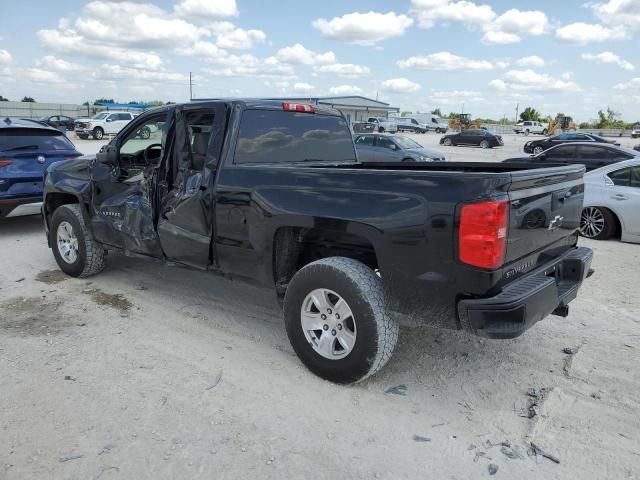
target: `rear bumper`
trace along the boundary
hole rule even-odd
[[[568,315],[568,305],[575,297],[585,278],[589,277],[593,253],[591,249],[579,247],[507,285],[500,294],[489,298],[460,300],[457,307],[459,319],[464,328],[481,337],[507,339],[519,336],[536,323],[550,314],[564,316]]]
[[[39,214],[42,203],[42,199],[41,195],[36,197],[18,198],[4,199],[0,199],[0,219],[19,216]]]

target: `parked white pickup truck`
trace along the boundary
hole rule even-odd
[[[547,135],[548,131],[547,126],[537,121],[524,121],[516,124],[513,130],[516,134],[523,133],[526,137],[530,134],[536,134]]]
[[[79,138],[86,139],[90,136],[97,140],[101,140],[106,135],[113,135],[117,133],[133,119],[135,115],[130,112],[122,111],[107,111],[96,114],[93,118],[86,118],[76,119],[74,123],[74,131]]]

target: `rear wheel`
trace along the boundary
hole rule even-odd
[[[305,366],[315,374],[330,381],[343,384],[361,381],[376,372],[385,365],[391,356],[398,337],[398,325],[386,310],[381,279],[367,266],[355,260],[343,257],[331,257],[308,264],[296,273],[288,286],[284,301],[285,322],[288,336],[296,353]]]
[[[384,133],[385,130],[384,127],[379,127],[378,130],[379,133]]]
[[[490,146],[488,141],[486,140],[482,140],[480,143],[480,147],[484,149],[486,149]]]
[[[98,273],[105,267],[105,252],[103,247],[92,240],[88,233],[80,208],[79,204],[71,204],[62,206],[55,210],[51,219],[50,242],[56,261],[63,272],[74,277],[87,277]]]
[[[597,240],[605,240],[610,238],[615,233],[616,227],[615,217],[611,211],[602,207],[585,207],[582,212],[580,226],[580,234],[585,237]]]
[[[542,135],[546,136],[548,132],[549,131],[545,128],[544,130],[543,128]]]

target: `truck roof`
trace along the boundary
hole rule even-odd
[[[341,116],[342,115],[339,110],[322,105],[318,105],[311,100],[307,102],[303,101],[294,101],[288,102],[277,100],[272,100],[256,98],[214,98],[210,99],[196,99],[191,102],[185,103],[186,105],[199,104],[212,104],[221,102],[234,105],[239,105],[244,108],[259,109],[274,109],[278,110],[283,108],[283,103],[290,103],[312,105],[316,113],[321,113],[327,115]]]

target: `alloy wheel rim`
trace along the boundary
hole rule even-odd
[[[301,326],[306,339],[315,352],[327,359],[336,360],[344,358],[350,354],[355,346],[357,333],[355,319],[349,306],[343,298],[332,290],[322,288],[311,291],[304,299],[301,310]]]
[[[580,233],[587,238],[592,238],[598,236],[604,230],[605,222],[604,216],[600,210],[594,207],[587,207],[582,212],[580,228]]]
[[[63,261],[69,264],[75,263],[78,257],[78,240],[74,232],[72,225],[68,221],[64,221],[59,224],[56,234],[58,250]]]

